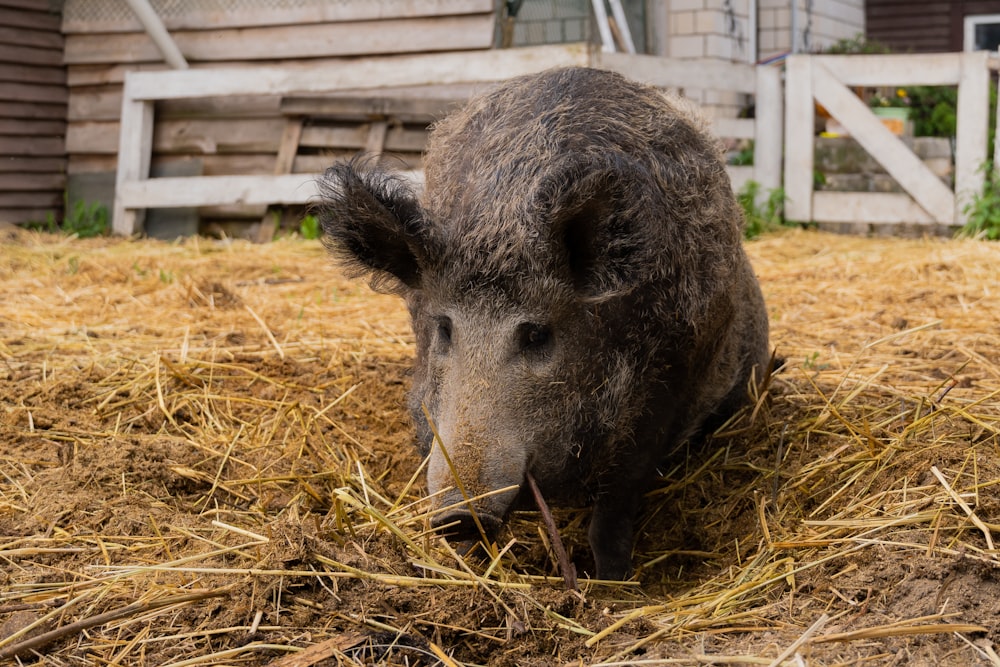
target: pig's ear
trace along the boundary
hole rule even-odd
[[[649,248],[638,222],[644,218],[636,210],[638,202],[629,202],[622,188],[622,175],[613,171],[590,173],[575,179],[559,194],[551,213],[556,245],[563,249],[574,288],[581,297],[589,301],[601,301],[628,293],[638,286],[648,272]]]
[[[366,168],[357,162],[346,162],[329,168],[319,182],[320,199],[312,207],[322,227],[324,244],[353,277],[368,276],[373,288],[382,291],[398,291],[401,286],[415,289],[419,286],[423,253],[423,216],[415,195],[408,183],[399,176],[374,168]]]

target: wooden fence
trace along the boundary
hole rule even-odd
[[[984,180],[983,166],[987,158],[990,70],[997,68],[997,55],[985,52],[916,55],[821,56],[799,55],[787,58],[786,84],[784,188],[788,199],[784,213],[789,219],[825,223],[844,223],[946,225],[963,224],[966,218],[964,210],[970,198],[981,190]],[[902,87],[915,85],[958,85],[954,190],[942,181],[898,137],[892,134],[848,86]],[[825,192],[814,190],[814,130],[816,102],[822,105],[900,185],[906,193]]]
[[[59,31],[60,17],[44,0],[0,0],[0,222],[45,221],[50,214],[58,220],[62,208],[66,166],[65,138],[67,93],[65,68],[62,64],[63,38]]]
[[[342,63],[288,65],[281,67],[251,67],[161,72],[129,72],[125,78],[122,100],[113,229],[118,235],[142,232],[143,211],[148,208],[265,204],[303,204],[316,194],[315,181],[318,174],[278,173],[243,175],[149,178],[150,161],[155,141],[155,103],[174,100],[233,99],[323,97],[347,90],[362,94],[366,91],[419,86],[456,86],[487,83],[556,66],[587,65],[618,71],[636,79],[683,92],[687,90],[731,90],[756,95],[757,119],[719,119],[714,122],[717,135],[755,139],[755,166],[732,169],[734,184],[738,185],[751,177],[767,188],[779,187],[781,179],[781,124],[782,102],[780,73],[775,69],[716,62],[674,61],[648,56],[593,52],[584,44],[515,49],[405,56],[384,56]]]

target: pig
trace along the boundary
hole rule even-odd
[[[526,474],[531,473],[549,503],[593,505],[588,535],[597,578],[615,580],[630,577],[634,519],[662,459],[690,439],[702,439],[747,402],[750,384],[761,381],[769,360],[768,320],[760,287],[742,246],[743,215],[735,200],[719,148],[689,104],[611,72],[587,68],[562,68],[512,79],[479,96],[432,128],[424,158],[425,180],[422,194],[399,175],[359,159],[331,166],[320,180],[317,210],[327,246],[352,276],[369,278],[373,288],[401,295],[408,307],[417,347],[408,404],[422,454],[428,456],[427,483],[439,526],[448,526],[453,540],[495,536],[512,507],[526,501]]]

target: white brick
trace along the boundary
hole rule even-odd
[[[670,5],[671,12],[684,11],[691,11],[705,9],[705,0],[671,0]]]
[[[678,36],[671,39],[669,45],[670,57],[681,58],[697,58],[704,57],[705,53],[704,46],[704,37],[696,35],[689,36]]]
[[[709,57],[728,60],[738,57],[737,49],[734,38],[720,35],[707,35],[705,38],[705,55]]]
[[[701,34],[725,34],[725,29],[724,15],[722,12],[711,10],[696,11],[695,18],[694,32]]]
[[[695,12],[690,11],[686,12],[678,12],[672,15],[670,24],[671,24],[670,34],[674,35],[692,35],[695,31]]]

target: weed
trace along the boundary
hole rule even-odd
[[[33,222],[26,224],[27,228],[51,233],[55,233],[59,231],[82,238],[104,235],[108,229],[108,210],[101,202],[88,203],[82,200],[77,200],[71,209],[64,193],[64,204],[66,212],[61,224],[57,223],[52,212],[48,213],[44,222]]]
[[[983,169],[986,175],[982,191],[974,195],[972,199],[963,209],[968,216],[968,220],[958,233],[959,236],[1000,240],[1000,177],[989,165],[985,165]]]
[[[747,239],[752,239],[767,231],[772,231],[786,224],[784,217],[784,205],[787,198],[783,188],[772,189],[767,194],[766,200],[758,204],[758,200],[761,193],[761,185],[753,180],[748,180],[736,195],[738,202],[743,210],[745,219],[745,235]]]
[[[317,217],[307,213],[300,222],[299,230],[300,234],[304,239],[311,240],[319,239],[322,233],[320,227],[319,222]]]

